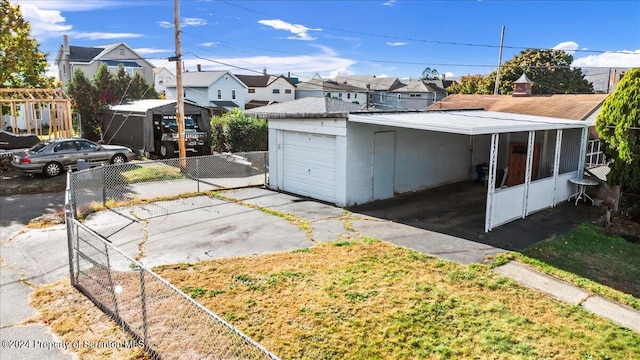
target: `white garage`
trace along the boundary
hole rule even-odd
[[[251,110],[269,120],[269,187],[333,203],[340,206],[350,206],[444,185],[474,180],[479,164],[488,180],[485,184],[487,191],[485,231],[564,201],[575,192],[575,187],[568,179],[580,178],[584,168],[588,123],[581,121],[476,110],[458,111],[436,111],[401,113],[365,113],[343,108],[332,109],[332,106],[344,107],[346,103],[324,98],[307,98]],[[303,100],[322,102],[324,109],[318,112],[318,106],[310,106],[310,111],[301,112]]]
[[[281,144],[282,166],[281,186],[282,190],[333,203],[336,203],[336,137],[331,135],[325,135],[292,131],[283,131]]]

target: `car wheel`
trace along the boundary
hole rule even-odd
[[[50,162],[45,165],[44,170],[44,174],[50,177],[54,177],[59,175],[62,171],[63,170],[63,166],[59,163],[55,162]]]
[[[174,148],[173,144],[169,143],[161,143],[159,150],[159,154],[161,158],[166,159],[172,157],[174,154]]]
[[[113,156],[111,160],[111,164],[122,164],[127,162],[127,157],[122,154],[117,154]]]

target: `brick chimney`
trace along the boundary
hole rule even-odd
[[[532,96],[531,87],[533,83],[526,75],[524,72],[521,77],[513,83],[514,85],[514,90],[511,97],[527,97]]]

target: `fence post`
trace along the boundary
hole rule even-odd
[[[148,346],[148,336],[147,323],[146,300],[146,294],[144,276],[144,269],[141,267],[139,267],[140,271],[140,285],[142,313],[143,331],[143,341],[146,349]]]
[[[196,159],[196,171],[197,189],[198,194],[200,191],[200,170],[199,172],[200,168],[199,166],[200,160],[199,162],[200,158],[198,156]]]
[[[73,238],[74,238],[72,230],[72,218],[74,217],[72,214],[74,201],[71,200],[72,188],[72,177],[71,172],[67,172],[67,184],[65,204],[65,220],[67,233],[68,251],[69,262],[70,280],[71,285],[75,286],[74,266],[73,257]]]
[[[267,181],[268,174],[267,169],[268,168],[267,164],[268,156],[268,152],[264,152],[263,156],[264,160],[263,163],[264,181],[264,186],[266,187],[268,186]]]
[[[102,165],[102,205],[106,207],[106,167]]]

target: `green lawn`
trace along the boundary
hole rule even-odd
[[[603,287],[597,284],[605,285],[628,295],[616,295],[622,297],[622,301],[640,310],[640,248],[640,243],[634,243],[613,235],[609,235],[590,224],[583,224],[566,234],[543,241],[521,252],[528,258],[519,257],[519,260],[535,265],[547,272],[557,276],[562,276],[562,272],[554,270],[559,269],[574,275],[572,282],[596,292],[605,291],[603,295],[611,297],[612,293]],[[598,284],[591,283],[583,279],[588,279]]]

